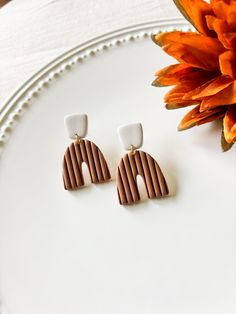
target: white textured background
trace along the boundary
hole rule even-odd
[[[97,36],[123,27],[167,17],[180,16],[172,0],[13,0],[0,10],[0,105],[17,87],[31,76],[44,65],[63,52],[76,45]]]

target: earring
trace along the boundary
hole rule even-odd
[[[168,195],[168,186],[160,168],[156,161],[147,153],[137,149],[143,145],[143,132],[141,123],[137,123],[118,127],[118,133],[119,139],[125,150],[130,150],[120,161],[117,171],[117,188],[120,205],[136,203],[140,198],[136,178],[138,174],[143,178],[147,192],[148,198],[159,198]]]
[[[73,139],[74,141],[67,149],[64,155],[63,164],[63,178],[64,186],[66,190],[74,190],[84,186],[84,179],[82,171],[82,163],[85,162],[89,170],[90,176],[92,183],[102,183],[107,181],[111,178],[107,163],[102,153],[98,147],[92,142],[88,140],[83,139],[87,134],[88,123],[88,119],[86,114],[73,114],[65,116],[64,121],[65,127],[68,134],[69,138]]]

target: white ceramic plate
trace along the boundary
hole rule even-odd
[[[236,313],[236,192],[236,175],[235,149],[223,154],[220,149],[220,127],[212,124],[181,133],[176,132],[176,128],[185,111],[165,111],[162,99],[167,90],[151,86],[155,70],[173,62],[148,38],[151,32],[189,28],[181,20],[148,23],[104,36],[70,51],[48,65],[22,86],[5,104],[0,114],[2,153],[0,163],[0,284],[3,304],[9,314],[143,314]],[[157,159],[166,177],[171,192],[169,197],[161,200],[146,200],[135,206],[123,207],[118,204],[115,179],[116,166],[124,152],[118,141],[116,130],[119,125],[141,121],[144,129],[144,149]],[[89,119],[89,138],[101,148],[107,159],[113,178],[112,182],[99,186],[89,186],[77,192],[64,191],[61,175],[61,164],[64,151],[71,141],[66,136],[63,124],[64,115],[74,112],[88,113]]]

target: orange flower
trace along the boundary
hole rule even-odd
[[[158,34],[153,36],[153,41],[160,46],[168,54],[176,59],[179,63],[167,67],[157,72],[155,81],[153,83],[154,86],[167,86],[176,85],[165,96],[165,101],[167,109],[173,109],[196,105],[182,120],[179,125],[178,129],[183,130],[215,120],[222,119],[223,123],[222,142],[223,150],[228,150],[236,141],[236,0],[210,0],[210,4],[202,0],[174,0],[175,4],[188,21],[196,28],[197,32],[186,32],[176,31]]]

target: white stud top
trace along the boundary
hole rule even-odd
[[[118,131],[118,135],[121,143],[123,146],[125,150],[130,150],[133,145],[133,148],[137,149],[141,147],[143,143],[143,133],[142,124],[140,123],[134,123],[128,125],[120,126],[117,131]]]
[[[86,114],[69,114],[71,115],[66,115],[64,118],[64,122],[67,134],[68,134],[69,138],[74,139],[76,139],[76,135],[80,137],[80,138],[84,138],[87,134],[88,122],[88,118]]]

